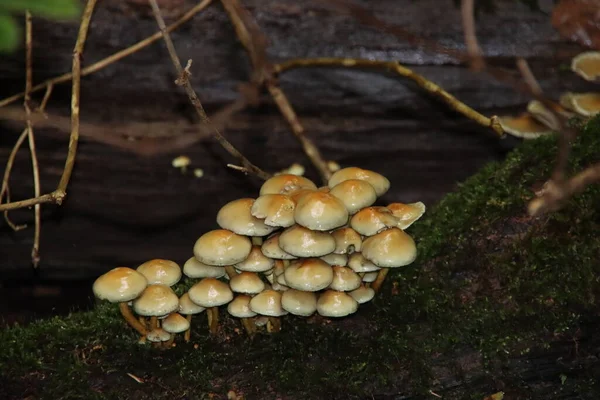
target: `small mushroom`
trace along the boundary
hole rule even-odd
[[[300,225],[295,225],[281,232],[279,239],[279,245],[283,251],[297,257],[319,257],[331,253],[335,250],[335,241],[332,235],[326,232],[319,231],[315,231]]]
[[[326,231],[338,228],[347,223],[349,215],[346,207],[342,201],[336,197],[328,193],[315,191],[301,196],[296,205],[294,216],[296,223],[312,230]]]
[[[255,201],[253,198],[243,198],[241,199],[233,200],[222,207],[217,214],[217,224],[222,228],[233,232],[239,235],[253,236],[260,237],[265,236],[273,232],[276,228],[265,224],[264,221],[252,215],[251,210]]]
[[[402,203],[392,203],[385,207],[391,211],[394,216],[399,220],[397,226],[399,228],[403,230],[407,229],[410,226],[416,221],[422,217],[426,210],[425,203],[419,202],[406,204]]]
[[[269,270],[273,268],[275,260],[264,255],[260,247],[262,246],[254,245],[250,253],[246,259],[241,262],[234,265],[236,269],[241,271],[256,272],[264,272]]]
[[[306,258],[291,262],[289,266],[285,270],[284,275],[287,286],[294,289],[306,291],[318,291],[326,288],[332,283],[333,277],[333,269],[328,263],[318,258]]]
[[[224,267],[220,266],[213,266],[205,264],[199,261],[194,257],[190,257],[185,263],[183,267],[183,274],[192,279],[210,277],[214,278],[218,278],[222,277],[226,275],[226,271]]]
[[[264,219],[264,224],[273,227],[287,227],[292,226],[295,222],[294,217],[295,203],[293,199],[289,196],[281,194],[266,194],[257,198],[251,208],[251,213],[255,218]]]
[[[316,190],[317,188],[314,182],[302,176],[290,174],[283,174],[279,175],[275,175],[264,182],[260,189],[260,196],[267,194],[287,194],[299,189],[307,189]]]
[[[179,308],[178,310],[180,314],[185,315],[187,320],[190,324],[190,328],[187,329],[184,334],[184,341],[189,342],[191,335],[191,325],[192,315],[201,313],[201,312],[205,311],[205,307],[200,306],[191,301],[189,294],[187,292],[179,298]]]
[[[170,338],[165,343],[165,347],[170,347],[174,340],[175,334],[185,332],[189,330],[190,326],[190,322],[184,317],[176,312],[169,314],[165,319],[162,320],[162,329],[163,329],[170,334]]]
[[[578,93],[566,92],[561,97],[561,104],[574,111],[578,114],[587,117],[591,117],[600,112],[600,93]]]
[[[303,316],[307,317],[313,315],[317,308],[317,296],[314,292],[310,292],[293,289],[286,290],[288,291],[283,292],[281,300],[282,308],[293,315]]]
[[[219,314],[218,307],[228,303],[233,299],[233,293],[227,284],[220,281],[214,278],[204,278],[189,289],[188,293],[191,301],[200,306],[207,308],[208,323],[211,334],[215,335],[218,331]]]
[[[331,188],[346,180],[355,179],[363,180],[369,183],[375,190],[378,197],[380,197],[388,191],[390,187],[390,181],[384,176],[376,172],[356,167],[349,167],[338,170],[334,173],[329,180],[328,185]]]
[[[362,304],[372,300],[373,299],[375,295],[375,291],[371,288],[364,285],[361,285],[360,287],[348,293],[351,297],[355,299],[359,304]]]
[[[158,328],[158,317],[167,315],[179,309],[179,299],[177,296],[169,286],[162,284],[154,284],[152,285],[148,285],[141,295],[133,301],[133,309],[138,315],[151,318],[150,323],[150,329]]]
[[[335,230],[331,233],[336,243],[336,247],[334,251],[335,254],[351,254],[355,252],[360,252],[362,245],[362,239],[360,234],[353,229],[349,227],[343,227]]]
[[[508,116],[499,117],[498,120],[504,131],[516,137],[527,139],[534,139],[544,135],[552,134],[552,130],[534,118],[529,112],[525,112],[516,117]]]
[[[356,289],[361,286],[361,279],[359,275],[350,268],[336,265],[332,267],[333,273],[333,278],[331,284],[329,285],[329,289],[340,291],[348,292]]]
[[[321,315],[327,317],[343,317],[351,314],[357,311],[358,307],[358,302],[348,294],[344,292],[332,290],[328,290],[320,294],[317,304],[317,312]]]
[[[197,260],[208,265],[217,266],[229,266],[241,262],[247,258],[252,248],[251,240],[248,237],[237,234],[229,230],[221,229],[216,229],[208,232],[202,235],[196,242],[193,249],[194,255]]]
[[[366,236],[371,236],[385,229],[398,226],[399,219],[393,215],[392,211],[384,207],[372,206],[364,208],[353,216],[350,221],[350,224],[353,229],[360,234]]]
[[[236,296],[228,305],[227,309],[230,315],[241,319],[243,325],[248,335],[252,337],[256,331],[255,326],[253,322],[253,318],[257,315],[250,307],[251,296],[243,294]]]
[[[340,266],[346,266],[348,262],[348,256],[344,254],[339,254],[331,253],[324,256],[320,257],[322,260],[333,266],[335,265]]]
[[[250,303],[250,309],[254,312],[261,315],[268,316],[269,318],[267,325],[267,330],[270,332],[278,332],[281,328],[281,324],[279,317],[288,314],[288,311],[284,310],[281,303],[282,293],[271,289],[268,289],[253,297]]]
[[[588,51],[579,54],[572,59],[571,66],[571,70],[581,77],[587,81],[597,81],[600,77],[600,52],[596,51]]]
[[[152,259],[138,266],[136,270],[147,278],[148,284],[163,284],[170,287],[178,283],[182,275],[181,269],[178,264],[171,260],[159,259]]]
[[[377,193],[371,184],[366,181],[357,179],[349,179],[339,183],[332,188],[329,193],[342,201],[346,207],[350,215],[353,215],[363,208],[373,205],[377,199]]]
[[[296,259],[297,257],[290,254],[284,251],[280,246],[279,241],[281,232],[278,232],[268,237],[262,244],[261,249],[263,255],[269,258],[277,260],[279,259],[283,260],[287,260]]]

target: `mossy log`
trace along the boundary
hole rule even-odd
[[[43,207],[40,276],[49,279],[90,279],[117,265],[134,266],[158,256],[183,262],[190,254],[191,246],[202,233],[214,227],[217,209],[228,201],[255,193],[261,183],[224,167],[231,159],[212,141],[204,139],[186,149],[146,158],[90,140],[89,133],[105,136],[178,135],[194,133],[194,114],[184,93],[173,84],[174,76],[163,42],[159,42],[82,80],[81,102],[82,137],[77,162],[65,205]],[[394,183],[385,200],[433,203],[489,160],[499,160],[516,141],[498,141],[494,134],[459,116],[406,81],[388,74],[323,68],[292,71],[281,76],[281,83],[312,139],[318,144],[325,156],[345,166],[356,165],[383,173]],[[313,2],[249,0],[244,2],[269,39],[268,55],[276,62],[296,57],[339,56],[401,61],[484,114],[522,111],[528,98],[482,74],[476,74],[444,55],[429,52],[365,26]],[[516,2],[498,2],[496,13],[479,15],[477,33],[488,62],[502,66],[515,56],[526,57],[545,92],[556,97],[563,91],[586,87],[581,79],[561,69],[581,48],[561,38],[552,28],[548,15]],[[249,79],[250,65],[220,4],[216,2],[172,35],[181,60],[193,59],[192,81],[210,115],[236,98],[239,84]],[[263,105],[235,117],[224,133],[248,158],[266,170],[277,171],[297,161],[309,165],[283,118],[267,98]],[[154,33],[158,29],[145,0],[108,0],[97,3],[83,60],[85,67]],[[464,46],[459,10],[449,0],[385,0],[364,4],[373,11],[428,40],[439,41],[453,49]],[[69,70],[78,24],[48,22],[34,18],[33,72],[35,84]],[[0,219],[0,246],[3,258],[0,267],[3,277],[31,277],[30,255],[33,238],[31,209],[10,213],[17,224],[28,223],[31,228],[15,233]],[[55,189],[65,161],[69,124],[60,129],[36,128],[38,155],[41,167],[42,193]],[[0,99],[24,90],[23,51],[0,58]],[[29,154],[24,148],[17,157],[11,180],[11,199],[29,198],[33,193]],[[0,161],[4,163],[23,125],[0,121]],[[48,113],[69,116],[70,84],[55,86]],[[191,0],[167,0],[159,2],[170,23],[197,2]],[[200,180],[171,167],[171,159],[183,153],[192,158],[191,168],[202,168],[205,176]],[[315,171],[309,167],[308,176],[315,179]],[[33,96],[39,102],[42,93]]]
[[[550,173],[556,155],[556,138],[548,137],[528,142],[510,154],[504,163],[492,163],[462,184],[457,192],[450,194],[409,229],[419,245],[419,259],[410,266],[391,271],[383,289],[374,302],[362,306],[356,314],[340,320],[283,318],[283,330],[277,334],[259,334],[252,340],[247,338],[238,322],[225,315],[219,336],[208,336],[203,317],[194,318],[191,341],[186,343],[179,337],[174,348],[162,350],[136,343],[136,335],[123,321],[116,306],[101,304],[93,311],[37,322],[25,327],[16,327],[0,332],[0,386],[9,398],[140,398],[171,399],[175,397],[226,399],[230,390],[245,399],[415,399],[441,396],[445,399],[481,399],[502,392],[505,399],[597,399],[600,394],[600,338],[597,333],[600,320],[597,305],[600,288],[600,245],[597,234],[600,230],[600,186],[591,186],[558,213],[538,218],[528,217],[524,204]],[[600,116],[587,125],[574,145],[571,163],[573,172],[600,160]]]

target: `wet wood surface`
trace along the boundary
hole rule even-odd
[[[225,168],[233,160],[213,141],[205,137],[184,150],[145,157],[83,137],[66,203],[61,207],[43,206],[40,270],[34,273],[29,264],[33,234],[31,209],[10,213],[16,223],[29,223],[30,227],[14,234],[4,222],[0,221],[0,269],[5,279],[38,276],[48,279],[88,279],[118,265],[134,266],[150,258],[170,258],[182,263],[189,257],[195,240],[204,232],[216,227],[215,215],[222,205],[235,198],[256,196],[261,182]],[[500,160],[519,140],[498,140],[493,133],[465,119],[406,81],[389,74],[335,69],[306,69],[284,73],[280,82],[312,138],[328,158],[344,166],[354,165],[382,172],[393,182],[385,201],[422,201],[430,206],[488,161]],[[450,58],[420,49],[306,1],[244,1],[270,40],[269,56],[275,61],[296,57],[336,56],[399,60],[485,114],[520,112],[529,99],[483,74],[474,73]],[[82,80],[81,120],[88,128],[109,135],[126,132],[160,134],[171,125],[175,135],[193,131],[194,115],[183,92],[173,84],[174,74],[162,41]],[[581,48],[562,39],[551,27],[549,15],[510,1],[499,1],[496,13],[480,15],[477,30],[483,50],[492,63],[513,69],[515,56],[526,57],[544,90],[552,97],[586,85],[563,68]],[[193,58],[192,81],[208,111],[214,112],[237,98],[237,86],[248,79],[249,63],[220,4],[214,4],[172,35],[182,61]],[[232,118],[224,134],[251,160],[267,171],[277,171],[295,162],[309,165],[285,122],[267,97],[262,105]],[[143,1],[101,1],[93,18],[84,58],[84,67],[156,32],[155,22]],[[427,39],[455,48],[464,48],[459,12],[450,1],[427,0],[411,1],[384,0],[367,4],[378,15]],[[34,25],[34,78],[36,83],[69,70],[78,25],[35,20]],[[68,129],[41,128],[36,131],[43,192],[53,191],[59,179],[66,155]],[[0,99],[21,91],[24,83],[23,52],[0,58]],[[29,153],[25,148],[18,154],[11,180],[12,199],[28,198],[33,194]],[[22,126],[0,119],[0,160],[3,166]],[[56,86],[49,107],[50,114],[68,116],[70,84]],[[171,167],[171,159],[181,154],[190,156],[193,168],[203,168],[205,177],[199,178]],[[170,23],[195,3],[181,0],[160,2]],[[315,171],[308,168],[308,176],[316,179]]]

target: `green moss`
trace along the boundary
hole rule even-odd
[[[212,339],[206,334],[206,316],[194,317],[193,345],[181,343],[167,352],[136,344],[136,334],[125,326],[115,306],[101,304],[94,311],[40,321],[25,327],[16,327],[0,332],[0,385],[17,398],[32,394],[37,398],[210,398],[211,393],[222,399],[230,388],[244,393],[247,398],[273,398],[284,393],[287,398],[366,398],[389,395],[413,395],[452,386],[450,380],[470,376],[468,385],[444,391],[445,398],[481,398],[497,391],[488,377],[498,377],[512,384],[523,398],[552,394],[530,386],[507,366],[523,355],[547,351],[561,338],[598,320],[596,299],[600,290],[600,207],[600,190],[596,184],[575,198],[559,213],[535,219],[526,215],[525,204],[533,195],[533,188],[548,179],[556,153],[555,138],[543,138],[525,143],[502,163],[490,163],[432,209],[409,230],[418,242],[420,257],[412,266],[393,271],[376,302],[363,306],[355,316],[326,324],[286,317],[282,334],[257,336],[252,342],[236,332],[237,322],[223,315],[223,335]],[[600,160],[600,117],[587,124],[572,148],[571,173]],[[572,375],[567,368],[563,385],[556,384],[551,390],[585,395],[599,388],[593,375]],[[468,362],[453,359],[468,354],[473,358]],[[139,384],[126,373],[142,378],[145,383]]]

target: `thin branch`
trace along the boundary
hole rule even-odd
[[[6,195],[7,204],[8,202],[10,205],[9,187],[9,180],[16,155],[27,137],[28,137],[28,130],[25,128],[17,140],[8,158],[5,169],[1,187],[0,192],[0,209],[2,209],[2,201]],[[8,208],[4,212],[4,217],[8,225],[15,231],[17,231],[25,228],[27,225],[17,225],[12,222],[9,217],[8,212]]]
[[[173,64],[178,74],[177,84],[183,86],[191,102],[203,123],[209,123],[210,121],[204,110],[200,101],[189,80],[191,61],[190,59],[185,69],[182,66],[170,37],[156,1],[157,0],[148,0],[151,6],[158,25],[161,31]],[[264,180],[268,179],[270,175],[254,165],[221,134],[219,130],[213,129],[213,135],[222,147],[231,155],[239,160],[243,167],[250,171],[255,175]]]
[[[462,0],[461,11],[463,28],[467,50],[470,57],[470,62],[471,68],[475,71],[482,71],[485,67],[485,61],[482,55],[482,52],[477,40],[474,13],[474,0]]]
[[[273,64],[269,61],[266,52],[266,38],[251,15],[241,4],[238,0],[220,0],[228,14],[240,41],[248,53],[253,66],[251,82],[259,86],[265,85],[282,115],[291,127],[294,134],[299,141],[305,153],[319,172],[325,184],[332,174],[318,148],[305,134],[305,130],[287,97],[278,85],[275,76]]]
[[[129,47],[111,55],[81,70],[81,77],[86,76],[96,72],[148,46],[161,39],[162,33],[157,31],[156,33],[140,41]],[[167,32],[172,32],[193,18],[196,14],[204,9],[210,4],[212,0],[204,0],[192,8],[175,22],[167,27]],[[52,78],[32,87],[31,93],[37,92],[50,86],[70,81],[73,77],[72,71],[62,75]],[[25,93],[21,92],[0,101],[0,107],[10,104],[24,97]]]
[[[479,124],[492,129],[501,138],[505,134],[496,116],[489,118],[479,113],[456,98],[444,90],[439,86],[420,75],[394,61],[380,61],[364,59],[336,58],[315,58],[313,59],[294,59],[283,62],[274,66],[275,72],[280,73],[290,69],[308,67],[334,67],[357,68],[375,68],[388,70],[413,81],[420,87],[445,103],[451,108]]]
[[[525,82],[534,94],[538,96],[542,96],[543,92],[539,83],[535,77],[529,66],[528,62],[524,58],[520,57],[516,61],[517,68],[518,68]]]

